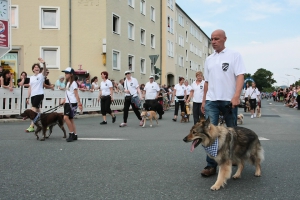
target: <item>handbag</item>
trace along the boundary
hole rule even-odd
[[[134,97],[132,96],[130,92],[129,92],[131,96],[125,96],[125,100],[129,100],[129,97],[131,99],[131,103],[134,104],[134,105],[138,110],[141,106],[141,101],[138,95]],[[126,85],[128,92],[129,90],[128,91],[127,79],[126,81]]]

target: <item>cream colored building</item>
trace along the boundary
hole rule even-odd
[[[128,70],[133,71],[133,77],[137,78],[140,84],[148,82],[148,77],[155,73],[149,55],[159,55],[155,65],[162,70],[161,78],[156,82],[170,85],[178,83],[178,77],[182,76],[189,80],[195,79],[195,72],[203,69],[205,59],[211,52],[209,38],[191,18],[176,4],[175,0],[43,0],[33,0],[29,1],[19,0],[11,0],[12,9],[11,16],[13,50],[1,59],[4,64],[13,68],[17,79],[24,70],[31,76],[31,66],[36,63],[38,57],[43,57],[46,61],[50,72],[49,77],[52,83],[57,80],[62,70],[69,66],[73,67],[82,80],[89,73],[91,79],[94,75],[100,77],[101,71],[108,71],[110,79],[118,81],[124,77],[124,72]]]
[[[148,55],[160,55],[161,48],[160,43],[161,33],[160,24],[161,4],[160,0],[75,0],[33,0],[29,1],[19,0],[11,0],[12,10],[11,18],[12,26],[12,38],[13,50],[1,60],[7,63],[15,63],[16,76],[19,76],[23,70],[31,76],[31,66],[36,62],[38,57],[44,58],[50,71],[49,77],[52,83],[56,81],[62,70],[71,65],[78,74],[82,74],[89,73],[91,77],[96,76],[100,77],[101,71],[108,71],[110,79],[118,80],[123,78],[125,70],[131,70],[140,83],[144,83],[148,81],[149,75],[153,74],[153,66]],[[155,65],[159,68],[161,62],[158,60]],[[84,78],[85,74],[79,77]]]

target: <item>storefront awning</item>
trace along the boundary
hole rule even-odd
[[[75,74],[78,75],[86,74],[89,73],[85,70],[75,70]]]

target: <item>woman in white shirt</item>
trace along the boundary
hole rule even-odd
[[[102,81],[100,86],[100,90],[98,100],[98,102],[101,98],[101,112],[103,119],[103,120],[100,124],[100,125],[104,125],[107,124],[106,114],[110,114],[112,117],[112,122],[113,124],[116,120],[116,117],[112,112],[110,107],[113,100],[113,86],[111,81],[109,80],[108,79],[108,73],[105,71],[104,70],[101,74]]]
[[[205,116],[204,115],[201,111],[202,102],[203,98],[204,90],[204,85],[205,81],[203,79],[203,74],[201,71],[197,71],[199,72],[196,72],[196,80],[192,83],[191,88],[190,94],[187,100],[189,102],[192,98],[193,100],[193,111],[194,125],[198,122],[201,116]]]
[[[43,85],[44,83],[47,70],[45,61],[41,58],[38,58],[39,62],[41,63],[38,63],[33,64],[32,69],[32,70],[34,74],[30,77],[30,81],[28,91],[28,97],[26,101],[27,104],[29,104],[29,98],[32,105],[32,106],[31,110],[37,113],[41,112],[40,111],[40,106],[44,98],[44,92]],[[26,128],[26,132],[34,132],[34,123],[32,120],[30,127],[27,130]],[[40,64],[43,63],[43,68],[40,67]]]
[[[94,91],[99,89],[100,87],[98,84],[98,77],[96,76],[91,79],[92,86],[92,90]]]
[[[173,92],[172,104],[173,103],[175,99],[175,109],[173,121],[177,121],[178,112],[179,108],[179,104],[181,108],[181,112],[185,112],[186,114],[185,106],[186,92],[186,88],[184,84],[184,79],[183,77],[179,77],[179,83],[175,85]]]
[[[63,71],[65,73],[65,77],[67,82],[65,93],[65,98],[62,103],[63,105],[64,103],[64,119],[68,127],[69,131],[69,138],[66,139],[67,142],[71,142],[75,140],[77,140],[78,137],[76,131],[76,127],[73,119],[76,114],[78,106],[81,112],[82,110],[82,104],[80,103],[80,99],[78,93],[78,86],[75,80],[74,75],[75,71],[70,66]]]
[[[252,87],[249,87],[246,93],[247,98],[249,96],[250,96],[250,100],[249,101],[251,109],[250,111],[251,113],[251,118],[255,118],[256,116],[255,110],[257,101],[260,102],[260,91],[256,87],[256,83],[254,82],[252,82]]]

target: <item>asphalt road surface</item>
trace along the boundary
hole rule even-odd
[[[56,126],[50,138],[43,142],[35,139],[33,133],[24,133],[30,122],[22,122],[0,123],[0,199],[133,199],[233,199],[300,199],[299,184],[300,176],[298,171],[300,165],[299,146],[300,142],[299,111],[295,109],[284,107],[282,103],[275,103],[271,101],[263,100],[262,107],[262,117],[250,119],[250,115],[240,108],[238,113],[244,113],[245,117],[243,126],[254,130],[261,139],[262,145],[265,151],[265,160],[262,164],[262,177],[254,177],[254,167],[248,164],[243,171],[241,179],[237,180],[230,179],[225,187],[217,191],[209,190],[216,180],[217,175],[207,178],[201,177],[200,171],[206,166],[204,149],[200,146],[191,154],[190,145],[181,140],[188,134],[193,122],[186,123],[174,122],[172,120],[174,110],[167,111],[161,120],[150,129],[148,120],[145,128],[139,127],[139,122],[134,114],[130,113],[127,127],[120,128],[119,125],[122,121],[122,114],[117,114],[117,122],[112,125],[110,116],[108,116],[108,125],[99,125],[103,118],[99,116],[76,119],[77,131],[80,140],[70,143],[66,142],[60,129]],[[236,167],[232,167],[235,173]]]

